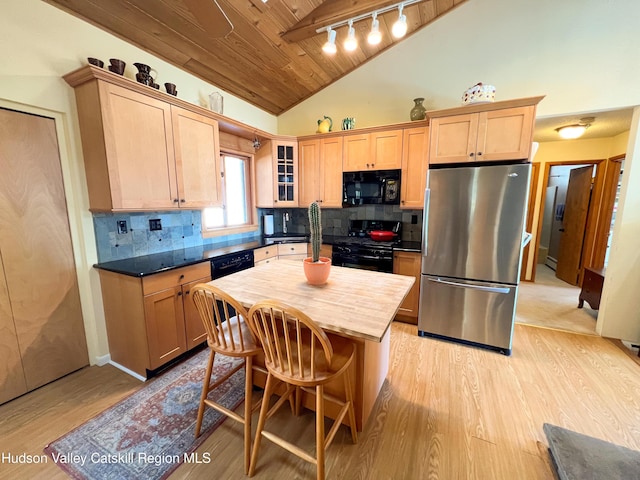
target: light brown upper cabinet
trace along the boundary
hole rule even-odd
[[[342,207],[342,169],[343,137],[336,136],[327,138],[306,140],[300,141],[298,146],[299,152],[300,177],[299,194],[299,207],[306,207],[314,201],[318,201],[322,207]]]
[[[344,136],[343,159],[343,171],[383,170],[396,169],[400,169],[402,161],[403,133],[402,129],[390,130]]]
[[[431,164],[528,159],[530,154],[536,105],[543,97],[530,98],[480,105],[475,105],[428,113],[430,117],[430,153],[429,158]]]
[[[418,127],[405,129],[404,128],[403,139],[402,173],[401,182],[401,200],[400,207],[410,209],[422,209],[424,202],[424,194],[426,186],[426,177],[428,168],[429,140],[429,127]]]
[[[217,121],[175,106],[171,106],[177,185],[177,197],[172,200],[178,199],[180,208],[197,209],[222,204],[220,182],[221,184],[220,165],[219,134]]]
[[[256,206],[262,208],[289,208],[298,206],[298,142],[291,140],[276,139],[265,141],[255,155],[256,193]]]
[[[217,121],[186,110],[145,94],[93,78],[81,83],[71,83],[75,88],[91,211],[143,210],[168,210],[180,208],[199,208],[220,204],[219,142]]]

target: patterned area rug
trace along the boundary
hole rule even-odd
[[[151,381],[140,390],[45,447],[44,451],[72,478],[85,480],[130,479],[152,480],[165,478],[184,462],[196,462],[205,463],[211,460],[209,452],[193,452],[227,417],[210,408],[206,409],[200,438],[194,439],[195,426],[202,382],[210,349],[205,349]],[[244,400],[244,369],[241,369],[208,396],[233,410]],[[221,376],[241,360],[217,355],[213,376]]]

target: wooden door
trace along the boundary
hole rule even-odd
[[[530,106],[497,110],[485,112],[479,114],[478,134],[475,159],[479,161],[512,160],[529,158],[531,148],[535,106]]]
[[[183,296],[181,286],[176,287],[144,296],[144,305],[148,347],[149,351],[149,364],[151,370],[155,369],[180,355],[186,351],[186,344],[183,303]]]
[[[403,146],[403,130],[389,130],[391,131],[374,132],[370,134],[371,154],[371,168],[378,170],[401,169]]]
[[[430,144],[429,161],[433,164],[466,162],[475,161],[475,156],[479,114],[458,115],[447,117],[435,118],[431,120],[430,129]]]
[[[207,337],[206,330],[193,301],[191,295],[191,289],[196,285],[200,283],[205,283],[211,281],[211,276],[182,285],[183,302],[185,331],[186,337],[186,343],[187,351],[206,341]]]
[[[217,121],[177,107],[173,106],[171,108],[178,191],[179,207],[183,208],[196,209],[220,205],[222,201],[221,195],[220,154],[218,125]]]
[[[174,148],[172,130],[171,109],[169,104],[114,85],[100,84],[106,101],[103,107],[105,143],[109,165],[109,171],[113,209],[170,209],[177,208],[179,202],[176,179]]]
[[[0,250],[4,264],[4,276],[11,306],[27,389],[31,390],[89,364],[65,195],[54,119],[0,109],[0,229]]]
[[[401,208],[420,209],[424,209],[424,194],[426,186],[426,177],[428,168],[429,132],[429,127],[418,127],[404,130],[403,141],[402,177],[401,182]]]
[[[571,169],[566,196],[563,223],[563,230],[560,242],[556,276],[564,281],[573,285],[577,285],[580,271],[585,231],[590,200],[593,166]]]
[[[319,176],[320,146],[320,140],[308,140],[299,142],[299,207],[307,207],[311,203],[320,199],[320,180]]]
[[[341,207],[343,198],[342,173],[343,143],[343,137],[334,137],[321,140],[320,147],[320,163],[319,168],[320,176],[320,198],[322,207]]]
[[[527,214],[525,231],[529,233],[533,233],[533,218],[535,211],[535,204],[540,167],[540,163],[532,163],[532,167],[529,188],[529,195],[527,209]],[[529,254],[532,243],[530,241],[523,249],[520,280],[525,280],[528,263]],[[532,274],[532,282],[534,279],[535,267]],[[537,239],[537,243],[539,243],[539,239]]]
[[[343,171],[360,171],[369,169],[372,162],[370,158],[371,153],[370,142],[370,134],[358,134],[354,135],[347,135],[344,137],[343,154]]]
[[[0,333],[0,352],[2,352],[2,362],[0,362],[0,404],[12,399],[22,394],[27,392],[27,388],[22,365],[22,361],[7,287],[4,275],[4,270],[1,252],[0,253]]]

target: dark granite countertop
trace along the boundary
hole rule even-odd
[[[138,277],[146,276],[177,268],[200,263],[227,254],[252,250],[269,244],[262,241],[254,241],[220,246],[207,245],[141,256],[95,264],[95,268],[111,271],[117,273]]]
[[[173,269],[208,261],[213,258],[228,254],[251,250],[276,243],[273,237],[259,240],[221,246],[217,245],[207,245],[141,256],[95,264],[95,268],[136,277],[141,277],[151,275]],[[403,241],[393,250],[412,252],[421,252],[421,242],[412,241]],[[323,243],[331,245],[345,237],[323,236]],[[288,237],[299,237],[305,235],[295,234],[289,234]]]

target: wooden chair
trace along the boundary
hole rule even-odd
[[[245,321],[248,317],[246,309],[236,300],[216,287],[206,284],[198,284],[191,289],[192,297],[207,332],[207,341],[210,348],[210,355],[203,384],[195,432],[195,437],[199,437],[206,405],[245,425],[244,426],[244,469],[246,474],[249,468],[251,441],[251,414],[259,407],[260,401],[254,407],[252,403],[253,369],[266,373],[266,370],[254,365],[253,360],[262,350]],[[225,381],[244,366],[246,371],[245,389],[244,417],[207,398],[209,393]],[[212,384],[211,377],[216,353],[234,357],[244,357],[245,363],[241,363]]]
[[[268,300],[256,303],[249,311],[248,323],[261,344],[265,355],[265,363],[268,373],[253,448],[249,472],[249,477],[254,475],[262,436],[268,439],[308,462],[316,465],[317,479],[325,479],[325,450],[331,443],[347,413],[350,426],[353,443],[357,443],[357,436],[352,387],[349,370],[355,355],[355,345],[347,340],[332,344],[325,333],[314,321],[301,311],[278,301]],[[264,430],[265,421],[283,404],[292,392],[296,392],[296,412],[299,412],[301,390],[316,395],[316,454],[315,458],[297,446],[270,432]],[[335,402],[342,407],[327,436],[324,430],[324,406],[326,399]],[[324,385],[341,376],[343,377],[345,394],[344,400],[324,393]],[[278,379],[288,385],[284,395],[269,410],[269,400],[274,391],[275,383]]]

